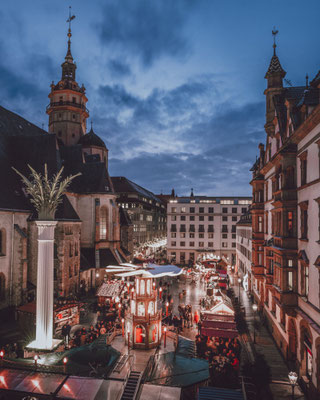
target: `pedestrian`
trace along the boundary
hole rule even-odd
[[[66,328],[66,342],[68,346],[70,339],[70,337],[71,327],[69,323],[67,321]]]
[[[200,336],[201,333],[202,323],[200,319],[197,325],[198,327],[198,333]]]

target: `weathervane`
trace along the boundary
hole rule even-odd
[[[276,37],[279,32],[280,31],[276,30],[275,26],[272,31],[273,38],[274,42],[273,46],[274,50],[274,55],[276,55]]]
[[[69,41],[72,35],[71,32],[71,22],[74,18],[75,20],[75,15],[71,15],[71,6],[69,6],[69,17],[66,22],[69,23],[68,35],[67,36],[69,37]]]

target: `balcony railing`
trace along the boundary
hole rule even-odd
[[[46,108],[46,110],[50,109],[51,107],[64,106],[71,106],[77,108],[79,108],[87,112],[87,113],[89,112],[85,105],[78,103],[67,101],[61,101],[57,102],[51,102]]]

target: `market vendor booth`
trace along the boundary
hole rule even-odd
[[[203,317],[201,330],[201,334],[211,337],[217,337],[234,338],[238,336],[238,332],[236,328],[236,323],[234,319],[234,311],[231,305],[226,300],[222,300],[215,305],[210,310],[203,312]]]

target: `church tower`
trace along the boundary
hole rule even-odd
[[[268,70],[264,78],[267,79],[267,89],[263,92],[266,96],[266,120],[265,129],[267,134],[273,136],[274,132],[274,126],[273,122],[275,114],[275,109],[273,101],[273,96],[277,94],[281,94],[283,90],[283,79],[287,73],[283,69],[278,58],[276,54],[276,45],[275,38],[278,32],[279,31],[273,30],[272,33],[274,37],[274,42],[273,46],[274,52],[272,57],[270,63]]]
[[[50,103],[47,107],[46,111],[49,116],[49,132],[56,134],[57,138],[61,140],[64,145],[68,146],[77,144],[79,140],[86,132],[86,119],[90,116],[86,107],[87,99],[85,93],[85,88],[82,84],[81,88],[76,81],[76,66],[71,53],[71,21],[75,18],[69,11],[69,18],[67,21],[69,24],[68,35],[68,47],[64,62],[62,64],[62,73],[61,80],[56,84],[52,82],[51,87],[51,91],[49,95]]]

